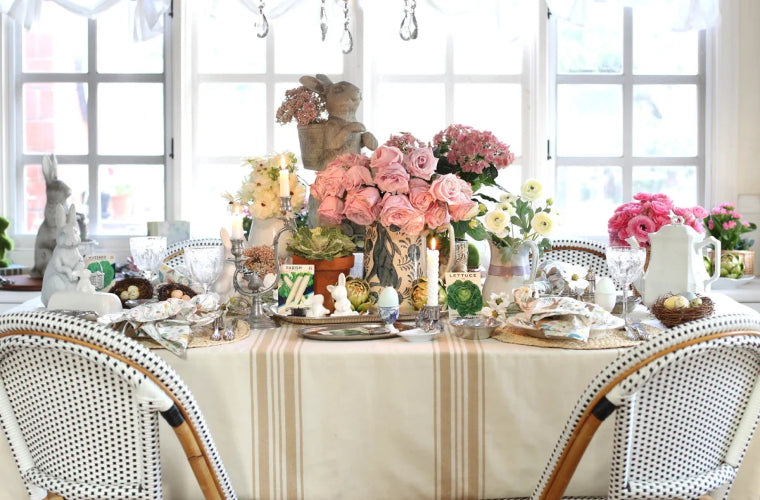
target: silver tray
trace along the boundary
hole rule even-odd
[[[396,332],[388,332],[385,326],[381,323],[356,323],[346,327],[346,323],[339,324],[332,324],[318,326],[299,328],[298,333],[303,337],[314,340],[339,341],[350,341],[373,340],[392,338],[399,336]],[[400,330],[410,327],[396,323],[395,326]]]
[[[318,318],[298,316],[293,316],[277,314],[272,314],[271,317],[279,322],[282,321],[294,324],[305,325],[333,325],[346,324],[369,323],[383,323],[378,315],[364,315],[342,316],[334,317],[330,316]],[[415,320],[418,314],[416,311],[411,313],[401,313],[396,321],[411,321]]]

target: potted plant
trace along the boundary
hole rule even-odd
[[[296,121],[298,128],[299,141],[304,165],[308,168],[315,169],[321,161],[324,142],[324,135],[322,125],[327,119],[326,102],[323,95],[304,86],[286,90],[284,99],[276,113],[276,121],[283,125]]]
[[[742,220],[742,215],[736,211],[734,203],[722,203],[712,209],[704,219],[704,224],[711,235],[721,242],[721,276],[738,278],[745,274],[754,275],[754,251],[750,249],[754,241],[747,238],[742,238],[743,234],[757,229],[756,224]]]
[[[311,229],[307,227],[299,227],[288,244],[286,249],[293,253],[293,264],[314,265],[314,293],[324,295],[324,306],[332,312],[334,307],[331,295],[327,290],[327,286],[336,284],[341,273],[347,276],[354,263],[353,252],[357,247],[350,237],[344,234],[337,228],[330,228],[320,227]]]

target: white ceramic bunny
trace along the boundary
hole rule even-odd
[[[350,302],[347,297],[346,279],[345,274],[341,273],[337,285],[329,285],[325,288],[330,292],[334,302],[334,311],[331,316],[341,316],[358,315],[358,312],[352,310]]]
[[[220,237],[225,250],[225,261],[219,277],[213,285],[213,291],[219,295],[221,304],[226,303],[235,293],[234,287],[232,281],[235,270],[235,266],[231,249],[232,244],[229,233],[226,228],[220,228]]]
[[[310,309],[307,312],[307,317],[313,317],[318,318],[327,316],[331,312],[326,308],[324,306],[324,296],[320,294],[316,294],[309,297],[309,298],[304,305]]]
[[[316,77],[308,76],[302,76],[299,80],[301,84],[323,96],[328,114],[328,120],[322,125],[323,129],[322,153],[319,164],[304,165],[313,170],[323,170],[328,163],[340,155],[349,153],[358,154],[363,146],[371,150],[377,149],[378,142],[374,135],[366,130],[363,124],[357,121],[355,115],[362,98],[360,88],[346,81],[334,83],[325,75],[317,73]]]
[[[65,183],[58,179],[57,172],[57,161],[54,155],[42,156],[42,169],[46,185],[46,203],[44,209],[44,219],[38,230],[35,242],[34,267],[30,270],[29,276],[39,278],[43,276],[56,244],[58,229],[55,221],[57,207],[61,207],[64,211],[64,216],[68,208],[66,200],[71,194],[71,190]]]
[[[79,252],[78,247],[81,242],[77,226],[75,205],[71,205],[67,215],[63,207],[58,205],[55,212],[55,226],[58,232],[56,239],[56,244],[49,262],[44,272],[41,297],[43,305],[47,306],[50,296],[57,291],[73,290],[77,288],[78,277],[77,273],[84,268],[83,259]]]

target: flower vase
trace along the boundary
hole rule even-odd
[[[490,241],[490,263],[483,289],[484,300],[489,299],[492,293],[506,293],[507,301],[512,301],[514,289],[534,281],[536,275],[539,253],[536,243],[530,240],[526,240],[516,249],[504,247],[500,248]]]
[[[298,134],[303,165],[310,170],[315,170],[319,171],[323,170],[324,142],[324,124],[312,124],[306,125],[298,126]]]
[[[274,240],[277,234],[284,226],[284,221],[279,218],[274,217],[265,219],[257,218],[253,218],[249,233],[248,242],[248,247],[259,246],[264,246],[273,247]],[[277,252],[280,259],[286,258],[289,255],[285,247],[292,237],[291,232],[286,232],[280,237],[279,246]]]
[[[420,275],[420,270],[424,268],[426,244],[424,233],[417,235],[410,235],[399,231],[395,231],[376,223],[366,227],[364,250],[364,279],[370,284],[370,293],[377,297],[384,287],[392,287],[399,293],[400,313],[408,313],[413,312],[411,297],[411,291],[413,283]]]

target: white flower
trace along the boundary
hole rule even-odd
[[[480,315],[487,317],[500,318],[505,318],[507,314],[507,306],[509,302],[506,297],[506,293],[503,292],[498,294],[494,293],[491,293],[491,297],[486,301],[487,305],[480,310]]]
[[[515,207],[510,203],[500,203],[495,207],[499,210],[501,210],[508,214],[510,217],[516,213]]]
[[[534,179],[529,179],[522,185],[521,191],[522,197],[532,201],[537,199],[541,196],[542,192],[542,184],[538,180]]]
[[[509,221],[509,215],[505,212],[501,210],[495,210],[490,212],[485,216],[484,223],[488,231],[498,234],[504,231]]]
[[[253,217],[261,219],[273,217],[279,213],[280,205],[278,197],[274,195],[274,190],[262,192],[256,194],[256,198],[250,206],[250,210]]]
[[[512,204],[518,200],[520,196],[510,193],[506,193],[501,195],[499,201],[506,204]]]
[[[539,234],[543,236],[547,235],[552,231],[554,224],[554,220],[547,213],[543,212],[536,213],[531,222],[531,227]]]
[[[575,293],[580,293],[586,289],[589,285],[589,283],[585,278],[588,273],[588,269],[582,266],[565,263],[562,267],[561,274],[571,291]]]

